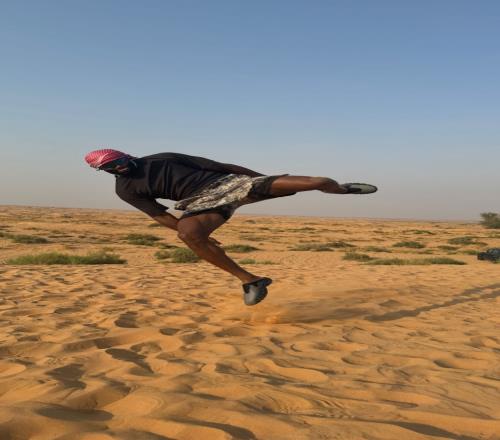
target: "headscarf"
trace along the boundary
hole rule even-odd
[[[128,154],[117,150],[111,149],[101,149],[99,150],[95,150],[88,153],[85,157],[86,162],[93,168],[98,168],[111,161],[124,157],[133,157]]]

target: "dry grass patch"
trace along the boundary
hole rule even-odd
[[[128,234],[125,238],[126,241],[131,244],[137,245],[150,246],[154,246],[157,242],[161,240],[161,238],[151,234],[141,234],[131,233],[133,234]]]
[[[83,255],[77,255],[65,254],[56,252],[44,253],[36,255],[33,254],[21,256],[7,260],[6,263],[16,265],[45,265],[62,264],[66,265],[83,264],[123,264],[127,261],[114,254],[109,254],[104,251],[100,251]]]
[[[259,249],[253,246],[244,244],[235,244],[231,245],[223,246],[224,251],[239,253],[246,253],[255,251],[259,250]]]
[[[360,261],[364,262],[372,260],[374,258],[366,254],[364,254],[353,252],[347,252],[343,257],[344,260],[355,261]]]
[[[425,247],[425,245],[421,243],[414,241],[403,241],[393,244],[393,247],[398,247],[411,248],[420,249]]]
[[[466,263],[462,261],[444,257],[434,257],[436,258],[414,259],[409,259],[407,260],[398,258],[388,259],[377,259],[367,262],[367,264],[380,265],[423,265],[444,264],[461,265],[465,265]]]

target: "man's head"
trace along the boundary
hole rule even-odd
[[[97,170],[102,170],[115,175],[124,175],[128,174],[137,167],[134,157],[120,151],[111,149],[102,149],[100,150],[95,150],[89,153],[85,156],[85,160],[89,165]]]

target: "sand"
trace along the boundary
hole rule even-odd
[[[250,244],[260,249],[250,253],[230,253],[237,261],[251,257],[258,264],[245,264],[250,271],[275,279],[267,299],[254,307],[244,306],[239,281],[207,263],[171,263],[154,258],[159,243],[183,245],[170,229],[150,227],[152,220],[138,212],[0,206],[0,293],[0,436],[1,440],[216,439],[409,439],[500,439],[500,265],[478,261],[471,251],[500,245],[500,233],[471,223],[398,221],[246,216],[238,214],[213,235],[224,244]],[[345,248],[322,252],[289,250],[296,245],[341,240],[357,247],[349,248],[378,258],[414,258],[447,257],[463,261],[466,265],[379,266],[344,260]],[[5,260],[21,255],[53,251],[80,254],[104,249],[128,260],[125,265],[8,265]],[[123,237],[130,233],[153,234],[162,238],[155,246],[131,245]],[[458,245],[454,251],[437,248],[452,238],[471,235],[486,244]],[[14,243],[9,234],[25,234],[48,238],[49,244]],[[422,242],[425,249],[395,248],[393,243],[405,240]],[[366,246],[375,246],[392,252],[367,251]]]

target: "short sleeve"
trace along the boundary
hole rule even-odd
[[[135,195],[123,194],[117,191],[117,195],[123,200],[148,215],[152,217],[159,216],[163,215],[169,209],[163,205],[159,203],[153,198],[143,198]]]

